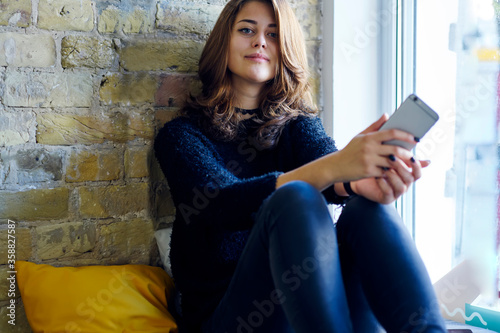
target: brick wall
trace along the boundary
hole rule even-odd
[[[154,230],[167,226],[172,222],[175,211],[166,183],[152,153],[152,142],[159,127],[174,116],[186,92],[198,86],[196,80],[197,62],[206,37],[227,0],[0,0],[0,292],[0,332],[30,332],[19,298],[15,328],[7,324],[7,225],[8,219],[16,222],[16,259],[58,265],[123,264],[127,263],[158,264],[158,257],[153,237]],[[317,101],[320,94],[319,65],[321,0],[292,0],[305,32]]]

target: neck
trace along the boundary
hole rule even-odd
[[[233,80],[233,86],[235,98],[235,106],[241,109],[245,109],[249,110],[256,109],[260,106],[261,92],[262,92],[263,84],[255,84],[247,82],[244,83],[237,80]]]

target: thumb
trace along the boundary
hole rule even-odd
[[[430,165],[431,161],[429,160],[420,160],[420,165],[421,163],[422,168],[424,168]]]
[[[363,131],[359,134],[365,134],[373,132],[378,131],[382,125],[386,122],[389,117],[387,113],[384,113],[380,118],[369,126]]]

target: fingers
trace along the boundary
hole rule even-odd
[[[429,166],[431,162],[430,160],[421,160],[419,161],[422,168],[425,168]]]
[[[378,139],[382,142],[384,142],[392,140],[398,140],[407,142],[410,144],[416,144],[418,139],[409,133],[399,130],[395,129],[391,129],[389,130],[385,130],[377,132],[378,136]]]
[[[399,159],[394,162],[391,162],[392,166],[391,170],[394,170],[399,177],[406,186],[410,186],[416,179],[415,178],[414,169],[409,169],[407,165]]]
[[[418,160],[411,156],[408,160],[399,160],[393,161],[389,158],[391,162],[391,167],[395,169],[401,176],[405,181],[405,183],[409,184],[416,181],[421,178],[422,174],[422,169],[430,165],[430,160]],[[411,173],[413,180],[408,175],[408,173]],[[403,166],[406,165],[406,168]]]
[[[412,157],[406,160],[388,158],[389,162],[391,165],[390,169],[386,169],[382,178],[385,182],[379,182],[380,189],[388,196],[393,195],[395,199],[405,193],[412,184],[422,176],[422,167],[429,165],[429,161],[419,161]]]
[[[394,169],[389,169],[391,170],[386,171],[384,177],[391,189],[395,199],[397,198],[406,192],[413,181],[413,176],[407,172],[404,176]]]
[[[388,114],[384,113],[380,118],[368,127],[363,131],[359,134],[365,134],[378,131],[382,125],[386,122],[389,117]]]
[[[414,179],[414,181],[415,181],[421,178],[422,174],[422,167],[421,162],[412,157],[410,161],[412,164],[412,171]]]
[[[351,140],[348,145],[337,154],[337,156],[342,156],[345,178],[353,180],[370,177],[382,177],[384,169],[397,169],[406,184],[410,183],[421,176],[420,169],[427,164],[411,163],[412,153],[408,150],[399,146],[382,144],[389,140],[400,140],[415,143],[415,139],[411,134],[398,130],[389,130],[374,132],[369,132],[375,130],[386,121],[387,115],[385,115],[367,128],[365,131],[370,133],[358,135]],[[405,163],[408,170],[414,170],[414,174],[406,172]],[[395,160],[403,161],[403,164],[394,164]]]
[[[393,145],[386,145],[382,143],[390,140],[400,140],[405,141],[411,143],[415,143],[415,138],[410,134],[403,131],[397,130],[387,130],[378,132],[366,134],[361,136],[364,142],[367,146],[371,146],[372,152],[374,152],[380,156],[384,156],[388,157],[392,155],[398,157],[403,160],[409,160],[412,156],[411,152],[408,150],[399,146]],[[381,164],[376,164],[380,167],[389,167],[386,162]]]
[[[389,203],[393,201],[398,198],[394,195],[394,190],[392,186],[389,182],[386,176],[382,177],[380,177],[376,179],[379,188],[382,194],[379,202],[384,203]]]
[[[412,153],[408,150],[404,148],[398,146],[390,145],[381,145],[378,152],[380,155],[385,156],[390,160],[391,159],[391,155],[400,159],[404,161],[408,161],[413,157]]]

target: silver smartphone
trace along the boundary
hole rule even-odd
[[[438,120],[439,118],[438,114],[418,97],[414,94],[411,94],[390,117],[382,126],[379,130],[394,129],[398,129],[409,133],[420,140]],[[412,144],[397,140],[390,140],[383,143],[401,146],[409,150],[413,149],[416,143]]]

